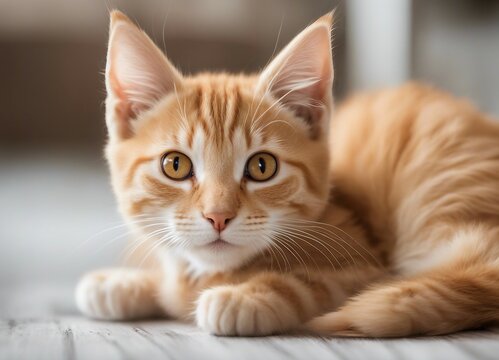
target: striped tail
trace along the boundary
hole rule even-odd
[[[456,266],[436,271],[411,279],[395,281],[369,289],[354,297],[338,310],[318,317],[308,323],[307,327],[314,332],[322,335],[366,337],[399,337],[413,335],[435,335],[446,334],[462,330],[476,328],[499,322],[499,269],[490,265],[477,265],[464,269]]]

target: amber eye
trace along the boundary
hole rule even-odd
[[[163,156],[161,161],[162,169],[163,173],[169,178],[175,180],[185,180],[193,175],[192,163],[190,159],[185,155],[179,152],[174,151],[167,153]]]
[[[251,156],[247,162],[245,171],[248,178],[255,181],[265,181],[270,179],[276,174],[278,166],[276,158],[272,155],[268,153],[263,152],[257,153]]]

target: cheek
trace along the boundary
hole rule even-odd
[[[160,201],[166,205],[175,203],[182,199],[185,195],[184,191],[181,189],[161,182],[155,178],[147,176],[144,179],[144,186],[147,192]]]
[[[288,178],[281,182],[277,184],[254,191],[255,198],[268,207],[272,207],[276,208],[288,205],[293,198],[300,190],[300,186],[299,182],[297,178],[293,176]]]
[[[156,178],[148,175],[146,175],[125,193],[123,192],[121,197],[122,203],[125,208],[125,214],[131,216],[135,216],[147,213],[152,213],[160,211],[164,209],[170,209],[185,198],[186,192],[182,189],[163,183]]]

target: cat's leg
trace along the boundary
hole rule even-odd
[[[149,317],[160,313],[159,307],[156,302],[157,285],[159,280],[158,274],[144,270],[128,268],[115,268],[97,271],[87,274],[81,279],[76,288],[76,302],[79,309],[84,315],[92,318],[110,320],[125,320]]]
[[[337,273],[325,273],[305,274],[261,273],[238,285],[232,285],[218,286],[204,291],[199,298],[196,309],[196,323],[202,328],[216,335],[260,336],[285,332],[298,328],[313,317],[339,306],[354,291],[365,286],[371,281],[381,275],[381,270],[373,268],[367,268],[363,271],[354,271],[355,275],[349,272]]]

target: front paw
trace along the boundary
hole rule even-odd
[[[288,305],[283,301],[261,293],[245,293],[244,288],[232,286],[224,286],[205,290],[199,298],[196,310],[196,319],[197,325],[215,335],[236,336],[261,336],[273,334],[287,330],[290,326],[293,319],[292,315],[287,318],[286,313],[292,314]]]
[[[84,315],[92,318],[108,320],[122,320],[139,318],[150,315],[152,305],[152,297],[149,293],[151,284],[141,271],[130,269],[111,269],[91,273],[84,276],[77,285],[76,292],[76,302],[79,309]]]

